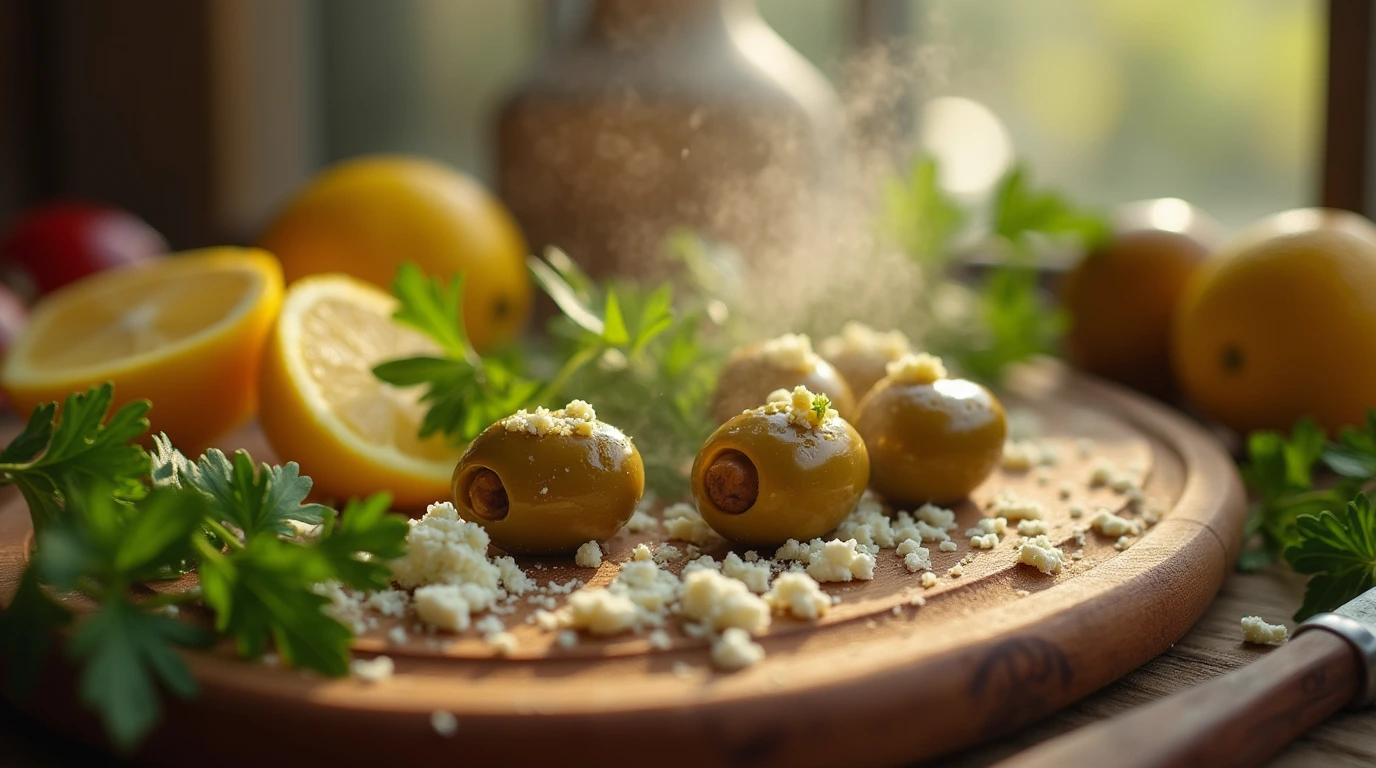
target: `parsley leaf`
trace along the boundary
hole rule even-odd
[[[258,534],[241,549],[224,555],[203,544],[199,571],[204,601],[216,614],[216,630],[233,638],[242,657],[259,658],[271,639],[286,664],[309,668],[334,676],[347,675],[351,630],[324,612],[329,600],[313,591],[313,586],[332,577],[328,562],[313,548],[289,543],[269,534]]]
[[[16,484],[28,505],[36,534],[62,516],[65,505],[62,490],[73,478],[84,477],[107,482],[116,497],[135,500],[144,494],[143,478],[149,471],[148,455],[138,446],[129,444],[147,430],[148,401],[131,402],[109,415],[114,387],[107,383],[83,393],[74,393],[67,398],[58,419],[56,403],[48,403],[35,409],[23,431],[0,454],[0,485]]]
[[[180,698],[193,698],[198,688],[184,660],[174,650],[175,646],[204,647],[213,639],[200,629],[173,619],[148,613],[124,599],[111,599],[77,627],[68,646],[69,656],[84,662],[79,684],[81,701],[100,714],[106,730],[118,748],[127,749],[135,745],[160,719],[161,707],[157,689],[161,685]]]
[[[401,557],[405,553],[406,541],[410,528],[405,518],[388,513],[391,499],[390,495],[382,493],[361,501],[351,498],[336,523],[333,513],[326,517],[320,538],[314,546],[325,559],[337,579],[352,588],[378,590],[388,588],[392,572],[385,562]],[[368,557],[360,557],[360,553],[368,553]]]
[[[940,187],[938,162],[933,157],[922,157],[914,162],[906,179],[888,179],[884,188],[885,219],[886,227],[894,236],[898,245],[908,257],[921,264],[943,267],[951,255],[950,243],[967,219],[967,213]]]
[[[1365,494],[1360,494],[1337,513],[1326,511],[1316,516],[1311,514],[1300,515],[1296,521],[1296,542],[1285,550],[1285,558],[1297,572],[1314,575],[1307,586],[1304,601],[1294,618],[1297,622],[1321,612],[1334,609],[1376,585],[1376,509]]]
[[[483,358],[470,346],[462,321],[462,275],[445,284],[441,280],[428,278],[411,262],[401,265],[393,284],[393,292],[401,305],[393,316],[398,322],[416,329],[432,339],[444,353],[443,357],[423,355],[387,361],[374,367],[373,374],[383,381],[398,387],[426,386],[420,400],[428,407],[418,433],[423,438],[442,433],[456,442],[468,442],[487,426],[523,406],[539,387],[538,383],[527,380],[512,366],[494,357]]]
[[[1344,477],[1365,480],[1376,476],[1376,410],[1367,412],[1366,430],[1347,427],[1340,432],[1338,441],[1324,447],[1322,457],[1325,464],[1336,473]]]
[[[1316,464],[1326,452],[1324,434],[1313,420],[1303,419],[1297,422],[1288,436],[1274,431],[1257,431],[1250,434],[1247,443],[1248,461],[1241,469],[1244,480],[1257,497],[1244,529],[1245,539],[1260,535],[1262,547],[1244,552],[1239,560],[1239,569],[1246,571],[1260,570],[1271,562],[1294,541],[1296,518],[1302,514],[1310,514],[1341,507],[1357,489],[1342,481],[1327,489],[1314,489],[1313,474]]]
[[[311,478],[299,476],[299,465],[292,461],[280,466],[259,465],[256,469],[250,455],[242,450],[236,451],[232,462],[218,449],[209,449],[193,466],[187,479],[190,485],[206,494],[211,502],[211,517],[237,527],[246,539],[252,538],[262,531],[285,536],[295,532],[288,521],[296,521],[313,525],[321,522],[329,509],[319,504],[304,502],[312,487]]]
[[[1100,214],[1078,208],[1060,193],[1047,189],[1032,188],[1029,172],[1023,166],[1014,166],[1003,178],[994,191],[991,214],[993,235],[1006,239],[1019,249],[1027,249],[1029,236],[1038,235],[1052,237],[1070,236],[1083,248],[1092,249],[1103,245],[1110,237],[1110,226]]]
[[[1008,365],[1034,356],[1053,352],[1067,325],[1067,316],[1039,287],[1037,271],[1029,266],[1004,265],[991,270],[975,301],[980,330],[955,356],[963,372],[980,379],[996,380]]]

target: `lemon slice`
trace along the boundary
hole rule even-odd
[[[282,458],[296,461],[314,479],[316,491],[340,499],[389,491],[398,507],[414,507],[449,498],[450,478],[460,452],[438,436],[421,441],[417,436],[425,409],[418,401],[418,388],[397,389],[380,381],[370,372],[373,366],[388,359],[439,352],[436,346],[424,336],[391,320],[398,303],[392,296],[363,281],[341,274],[327,274],[300,279],[288,289],[275,329],[269,336],[260,385],[260,421],[267,439]]]
[[[149,415],[153,432],[164,431],[181,449],[194,453],[247,419],[254,412],[259,363],[265,339],[281,300],[284,280],[275,257],[258,249],[214,248],[173,255],[159,261],[97,273],[44,297],[33,310],[28,324],[11,349],[0,372],[0,384],[22,414],[42,403],[63,400],[68,394],[112,380],[116,406],[145,397],[154,403]]]

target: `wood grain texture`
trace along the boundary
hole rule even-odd
[[[631,645],[584,643],[579,653],[510,660],[474,657],[471,647],[389,650],[399,674],[385,685],[367,686],[353,680],[328,680],[237,661],[224,652],[190,657],[204,690],[198,702],[171,707],[167,723],[143,757],[158,763],[175,762],[182,744],[212,719],[258,735],[255,746],[229,741],[205,758],[215,765],[263,759],[262,741],[308,745],[315,759],[441,759],[532,761],[558,756],[563,763],[602,763],[610,753],[651,755],[662,764],[884,764],[929,758],[1015,730],[1099,689],[1168,647],[1205,610],[1232,564],[1244,507],[1233,464],[1201,430],[1165,408],[1062,372],[1027,387],[1023,401],[1047,416],[1048,433],[1079,434],[1079,415],[1097,412],[1136,438],[1121,441],[1123,450],[1145,440],[1154,462],[1147,491],[1168,496],[1173,505],[1164,519],[1124,553],[1097,539],[1087,542],[1084,560],[1052,579],[1013,563],[1014,537],[974,560],[956,587],[946,578],[924,608],[890,612],[897,598],[882,580],[842,587],[837,619],[817,628],[781,625],[761,640],[770,654],[765,662],[740,674],[719,674],[704,665],[704,645],[684,642],[657,654]],[[61,680],[45,687],[46,697],[27,704],[41,719],[80,731],[90,718],[74,717]],[[459,733],[447,740],[431,730],[429,713],[451,711],[460,721]],[[13,515],[0,510],[0,541],[14,557]],[[984,499],[1012,479],[998,478],[976,495]],[[1067,476],[1083,479],[1085,467],[1065,461]],[[690,664],[690,675],[671,674],[676,662]],[[964,508],[961,529],[981,513]],[[321,733],[350,734],[349,738],[318,739]],[[1067,523],[1057,538],[1071,538]]]

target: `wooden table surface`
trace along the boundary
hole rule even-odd
[[[1259,657],[1267,649],[1241,644],[1240,616],[1256,614],[1272,622],[1282,621],[1294,628],[1288,618],[1300,601],[1304,581],[1282,568],[1258,574],[1233,574],[1206,615],[1174,647],[1131,674],[1052,717],[1003,740],[938,761],[937,765],[971,768],[989,765],[1026,747],[1098,719],[1105,718],[1228,671]],[[1368,766],[1376,764],[1376,710],[1342,713],[1309,733],[1275,757],[1269,765],[1277,767],[1314,766]],[[107,762],[85,750],[70,745],[0,704],[0,765],[27,768]]]

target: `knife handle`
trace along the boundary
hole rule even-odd
[[[1082,728],[1031,749],[998,764],[1002,768],[1066,768],[1070,766],[1110,765],[1126,768],[1208,765],[1212,768],[1257,765],[1299,735],[1357,698],[1366,672],[1356,649],[1346,640],[1329,631],[1311,631],[1300,634],[1261,659],[1236,670],[1122,715]]]

